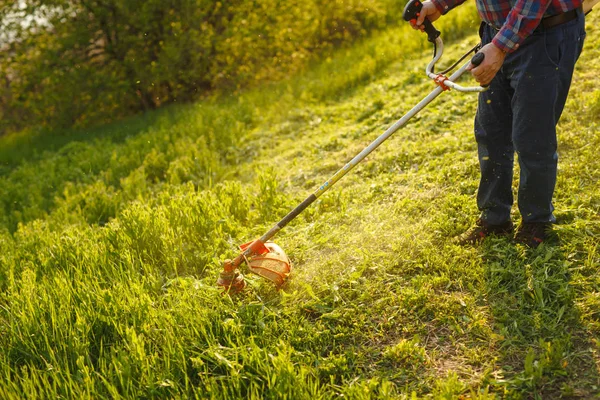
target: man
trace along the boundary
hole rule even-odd
[[[518,205],[522,220],[514,239],[535,248],[546,239],[554,221],[552,200],[557,174],[557,149],[556,126],[564,107],[576,62],[582,49],[585,36],[583,13],[581,9],[582,0],[477,0],[478,11],[483,21],[480,33],[482,37],[482,52],[485,56],[483,63],[477,67],[470,66],[471,73],[481,85],[490,85],[489,90],[480,94],[475,123],[475,135],[478,146],[481,179],[477,196],[477,205],[482,213],[475,226],[459,238],[460,244],[475,243],[491,234],[512,236],[513,228],[509,213],[513,202],[512,187],[514,153],[516,150],[521,171],[518,194]],[[466,0],[426,0],[416,22],[411,22],[413,28],[423,30],[423,22],[426,17],[432,22]]]

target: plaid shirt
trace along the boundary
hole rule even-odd
[[[476,0],[479,14],[483,21],[493,26],[499,30],[492,42],[505,53],[515,51],[519,46],[538,26],[543,17],[560,14],[576,8],[582,4],[582,0],[541,0],[537,1],[531,0]],[[431,0],[439,11],[444,14],[453,8],[465,2],[467,0]]]

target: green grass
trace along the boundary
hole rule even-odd
[[[247,275],[249,287],[240,297],[221,296],[215,285],[222,259],[236,255],[236,246],[261,234],[431,90],[422,70],[431,53],[421,36],[406,27],[396,28],[333,54],[294,79],[262,87],[235,98],[220,97],[188,106],[175,107],[90,131],[57,132],[38,137],[28,133],[0,140],[0,200],[5,212],[0,218],[0,398],[391,398],[590,398],[600,395],[600,274],[600,196],[598,159],[600,102],[593,75],[599,64],[598,16],[591,14],[588,23],[588,39],[559,131],[561,160],[556,197],[559,243],[530,250],[503,239],[491,239],[474,248],[457,247],[450,240],[474,222],[478,167],[471,122],[477,102],[472,94],[445,93],[278,235],[277,242],[288,252],[295,266],[292,281],[280,292],[255,276]],[[465,7],[441,25],[450,60],[477,42],[473,7]]]

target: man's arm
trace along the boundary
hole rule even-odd
[[[445,14],[452,9],[461,4],[465,2],[467,0],[431,0],[432,2],[436,7],[439,12],[443,15]]]

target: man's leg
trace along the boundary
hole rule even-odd
[[[513,95],[513,89],[501,69],[491,83],[488,91],[480,93],[477,113],[475,119],[475,137],[477,142],[481,176],[477,198],[477,205],[481,212],[481,220],[490,225],[501,225],[510,220],[510,212],[513,201],[512,188],[514,153],[512,138],[512,122],[513,116],[511,103]],[[496,33],[487,26],[483,34],[483,43],[489,42],[491,33]]]
[[[490,234],[505,235],[512,233],[513,227],[510,218],[510,212],[513,201],[512,188],[514,153],[512,141],[512,110],[511,101],[513,94],[513,90],[508,79],[504,76],[501,70],[492,81],[488,91],[480,93],[474,127],[477,144],[481,176],[477,197],[477,203],[481,216],[475,226],[456,239],[458,244],[474,244]],[[485,23],[480,30],[483,45],[489,43],[496,32]]]
[[[505,65],[511,76],[511,84],[515,92],[513,99],[513,142],[518,155],[521,170],[519,188],[518,204],[524,223],[535,223],[546,224],[555,222],[552,199],[556,181],[558,153],[557,149],[556,126],[565,104],[573,73],[575,63],[581,50],[583,26],[583,17],[544,32],[537,32],[530,36],[518,51],[508,56]]]

